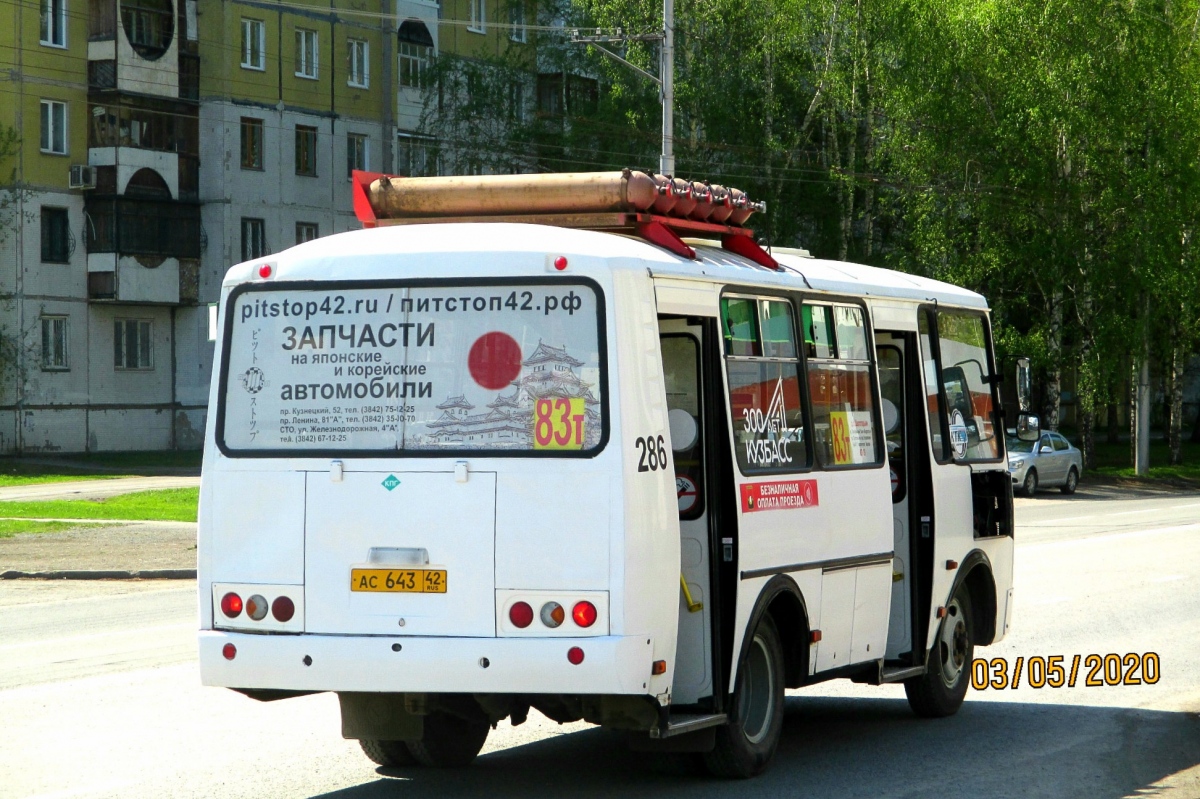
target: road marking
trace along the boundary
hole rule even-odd
[[[0,646],[0,651],[7,651],[32,647],[83,641],[123,635],[137,635],[145,633],[196,629],[191,622],[145,627],[138,627],[112,631],[38,640]]]

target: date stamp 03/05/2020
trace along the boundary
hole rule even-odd
[[[1024,683],[1032,689],[1074,687],[1078,684],[1086,687],[1154,685],[1161,679],[1160,657],[1156,652],[1120,654],[1111,653],[1106,655],[1094,654],[1067,656],[1038,656],[1009,658],[975,659],[972,664],[971,683],[976,690],[1018,688]]]

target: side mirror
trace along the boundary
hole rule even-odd
[[[1023,411],[1018,414],[1016,430],[1018,439],[1022,441],[1037,441],[1040,437],[1041,430],[1040,425],[1040,418],[1035,414],[1030,413],[1026,411]]]
[[[1030,359],[1026,357],[1017,358],[1016,388],[1017,392],[1019,411],[1028,412],[1030,407],[1031,391],[1031,374]],[[1033,440],[1023,438],[1020,440]],[[1034,417],[1035,423],[1038,418]]]
[[[1041,445],[1039,452],[1041,454],[1048,454],[1053,452],[1053,448],[1049,445]]]

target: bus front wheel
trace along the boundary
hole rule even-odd
[[[705,755],[706,767],[716,776],[735,778],[749,778],[764,771],[775,753],[781,736],[784,698],[784,662],[782,645],[771,616],[764,614],[758,624],[739,668],[733,706],[729,722],[716,730],[716,747]]]
[[[926,671],[924,675],[904,681],[905,692],[911,708],[919,716],[930,718],[950,716],[957,712],[964,700],[971,676],[970,670],[973,660],[974,638],[969,595],[965,587],[960,587],[946,608],[946,612],[940,624],[934,648],[930,653]]]

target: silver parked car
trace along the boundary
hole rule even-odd
[[[1008,436],[1006,440],[1010,473],[1014,489],[1027,496],[1033,496],[1040,487],[1058,486],[1064,495],[1075,493],[1083,466],[1081,451],[1056,432],[1044,431],[1037,441],[1022,441],[1014,436]]]

